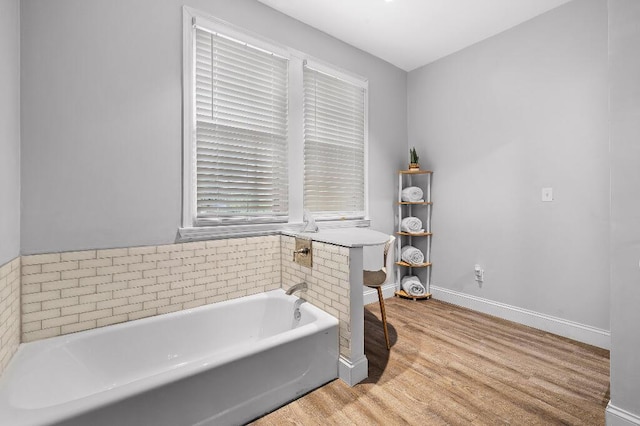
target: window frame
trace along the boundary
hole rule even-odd
[[[303,92],[303,68],[305,64],[312,64],[313,68],[353,84],[361,86],[365,88],[364,155],[364,217],[360,218],[322,217],[317,219],[322,228],[355,227],[368,227],[370,223],[369,214],[368,175],[368,116],[369,100],[368,79],[317,59],[297,50],[287,47],[244,29],[187,6],[183,6],[182,120],[183,131],[182,152],[182,213],[181,226],[178,230],[178,241],[191,241],[201,239],[209,239],[276,234],[282,231],[298,231],[303,223],[304,143]],[[197,219],[196,196],[197,187],[196,174],[196,118],[194,105],[195,97],[192,91],[195,73],[194,61],[195,57],[194,27],[196,23],[213,31],[285,57],[289,60],[288,127],[287,141],[288,151],[289,214],[287,222],[255,222],[248,220],[243,223],[212,220]]]
[[[368,80],[337,70],[335,67],[329,66],[319,61],[307,57],[303,61],[303,68],[302,73],[304,73],[304,68],[306,67],[314,71],[319,72],[338,79],[364,90],[364,125],[363,134],[364,138],[363,143],[363,161],[364,165],[363,169],[364,179],[363,189],[364,193],[364,214],[362,218],[358,216],[352,216],[346,217],[341,214],[320,214],[314,218],[321,223],[329,221],[344,220],[355,220],[368,219],[369,215],[368,184],[368,148],[368,109],[369,99]],[[304,132],[303,134],[303,150],[304,148]],[[303,127],[304,125],[304,116],[303,119]],[[354,213],[346,213],[351,215]],[[304,180],[304,173],[302,177]]]

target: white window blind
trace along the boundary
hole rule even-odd
[[[305,65],[303,73],[304,101],[304,208],[314,212],[317,217],[363,218],[365,214],[365,149],[366,89],[312,68]]]
[[[201,222],[222,221],[247,221],[254,222],[287,221],[288,206],[287,139],[288,82],[288,60],[273,53],[196,26],[195,33],[195,73],[194,78],[196,158],[196,220]]]

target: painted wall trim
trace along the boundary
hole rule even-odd
[[[611,339],[610,331],[552,316],[510,305],[432,285],[431,290],[434,299],[440,300],[511,321],[555,334],[605,349],[610,349]]]
[[[338,373],[339,378],[351,387],[352,387],[368,377],[368,360],[365,355],[354,361],[346,358],[340,354],[339,360]]]
[[[614,405],[609,400],[606,410],[606,426],[623,426],[640,425],[640,416],[620,408]]]
[[[375,289],[364,287],[364,305],[366,305],[374,303],[378,304],[378,299],[377,292]],[[385,299],[393,297],[395,294],[396,288],[396,284],[393,282],[382,285],[383,296]]]

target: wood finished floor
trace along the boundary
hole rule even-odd
[[[369,378],[352,388],[336,380],[255,421],[254,426],[277,425],[488,425],[605,425],[604,413],[609,397],[609,351],[586,345],[534,329],[434,300],[414,301],[393,298],[386,301],[387,316],[392,346],[390,353],[386,350],[377,303],[365,308],[365,350],[369,363]]]

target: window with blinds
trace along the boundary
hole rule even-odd
[[[365,134],[366,112],[366,88],[333,76],[305,65],[303,72],[304,138],[304,206],[320,218],[365,218]]]
[[[366,170],[367,128],[367,79],[314,60],[304,53],[185,6],[183,10],[183,194],[181,238],[187,240],[234,235],[251,235],[298,228],[303,219],[304,208],[310,210],[315,218],[324,222],[326,227],[367,225]]]
[[[287,221],[288,209],[287,133],[288,93],[288,59],[254,46],[196,26],[195,31],[193,91],[195,118],[195,214],[196,222],[256,222]]]

